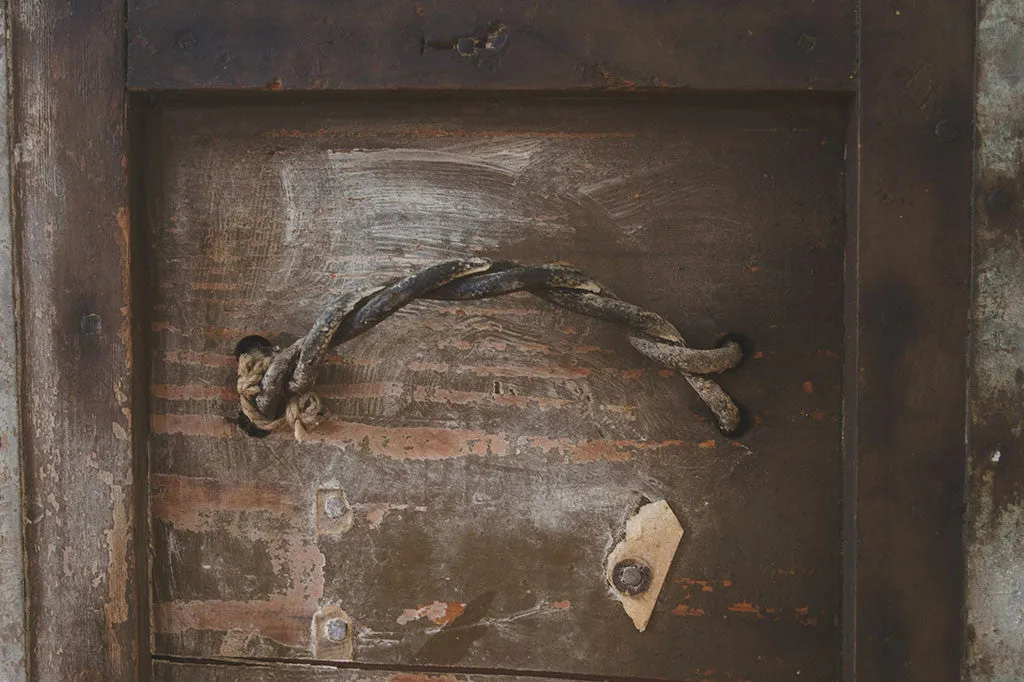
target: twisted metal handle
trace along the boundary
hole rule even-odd
[[[512,262],[467,258],[437,264],[396,282],[375,289],[341,294],[319,317],[310,332],[282,350],[260,336],[248,336],[235,347],[238,360],[237,388],[241,404],[240,426],[250,435],[259,436],[289,426],[298,440],[322,421],[324,414],[312,385],[330,349],[363,333],[415,299],[458,301],[482,299],[524,290],[560,307],[623,326],[633,347],[644,355],[680,372],[714,415],[722,432],[732,434],[740,428],[741,411],[719,385],[705,375],[719,373],[736,366],[743,356],[739,343],[730,339],[714,349],[690,349],[676,328],[661,316],[617,298],[613,293],[581,271],[556,264],[525,266]]]

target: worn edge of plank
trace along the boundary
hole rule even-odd
[[[152,679],[154,674],[152,655],[154,647],[151,625],[152,581],[152,518],[150,506],[150,374],[151,368],[149,318],[143,309],[152,292],[151,273],[147,258],[150,241],[150,218],[146,206],[147,189],[155,164],[148,151],[147,136],[153,126],[153,102],[150,96],[136,94],[127,96],[127,155],[129,160],[128,192],[131,220],[131,240],[129,252],[131,291],[131,327],[132,349],[131,406],[135,428],[131,430],[132,470],[133,480],[139,482],[135,494],[136,527],[134,553],[136,570],[135,589],[137,620],[138,671],[140,680]]]
[[[12,49],[14,215],[19,267],[20,336],[24,502],[26,509],[26,602],[27,663],[32,679],[134,679],[137,674],[134,538],[135,526],[132,450],[129,234],[125,145],[124,32],[125,6],[117,1],[68,6],[35,0],[14,0],[10,5]]]
[[[856,259],[859,277],[857,345],[858,361],[856,417],[851,455],[855,458],[857,537],[848,539],[855,544],[854,659],[846,671],[854,680],[960,680],[963,643],[963,510],[967,447],[967,349],[970,309],[974,3],[916,1],[893,6],[882,2],[862,3],[860,85],[858,133],[859,212]],[[942,133],[951,125],[960,135]]]
[[[19,682],[27,678],[25,648],[24,551],[22,539],[21,475],[18,398],[17,303],[15,296],[15,251],[11,197],[9,117],[10,106],[9,75],[10,40],[7,2],[0,5],[0,102],[4,103],[0,123],[0,145],[3,155],[0,159],[0,679]]]
[[[353,682],[458,682],[476,680],[487,682],[520,680],[599,682],[666,682],[666,678],[541,671],[532,669],[517,669],[387,664],[309,659],[202,657],[162,654],[155,654],[153,658],[154,679],[161,680],[183,679],[162,677],[162,673],[177,670],[188,670],[215,676],[203,679],[223,680],[216,672],[239,671],[245,680],[318,680],[322,679],[347,680],[354,676]],[[701,682],[706,677],[696,678],[681,678],[681,682]],[[253,677],[268,672],[269,676]],[[320,672],[328,677],[319,677]],[[319,676],[308,677],[309,673]]]

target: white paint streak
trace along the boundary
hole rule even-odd
[[[349,277],[372,276],[374,280],[404,274],[430,261],[492,250],[537,234],[550,236],[571,235],[572,229],[566,211],[552,210],[553,203],[529,177],[533,163],[541,152],[545,159],[554,154],[571,161],[574,152],[566,145],[551,141],[482,139],[436,148],[400,148],[333,150],[311,155],[281,156],[269,161],[280,181],[281,221],[280,248],[273,271],[279,275],[289,272],[288,283],[303,282],[311,277],[309,249],[314,242],[319,253],[335,254],[327,263]],[[379,272],[381,252],[387,253],[386,272]],[[322,283],[309,289],[328,290]],[[183,177],[178,180],[185,186],[190,180]]]
[[[515,169],[522,171],[529,163],[529,153],[518,153],[511,151],[504,153],[499,148],[491,147],[464,146],[460,152],[420,148],[390,148],[370,150],[358,149],[345,152],[328,151],[328,156],[334,163],[339,161],[350,169],[362,168],[377,168],[393,164],[451,164],[463,170],[475,169],[512,176],[516,174]]]

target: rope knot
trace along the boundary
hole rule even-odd
[[[263,391],[262,382],[274,359],[274,355],[258,351],[248,351],[240,354],[238,358],[238,375],[236,387],[239,395],[243,414],[253,425],[265,431],[273,431],[281,429],[286,426],[292,430],[297,441],[303,441],[308,432],[316,428],[322,422],[325,415],[319,398],[315,392],[307,391],[288,396],[283,415],[275,418],[267,418],[257,406],[257,398]]]

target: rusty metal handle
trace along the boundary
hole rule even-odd
[[[741,411],[721,387],[706,375],[725,371],[737,365],[743,356],[740,344],[729,337],[716,349],[696,349],[688,347],[678,330],[661,316],[618,298],[604,286],[579,270],[556,264],[525,266],[512,262],[467,258],[437,264],[396,282],[370,290],[346,292],[337,298],[319,317],[310,332],[283,349],[260,336],[248,336],[235,347],[238,360],[237,388],[241,404],[240,426],[248,435],[263,436],[279,428],[290,427],[298,440],[325,417],[312,385],[330,349],[363,333],[415,299],[454,301],[477,300],[524,290],[560,307],[623,326],[633,347],[646,356],[679,371],[714,415],[721,431],[731,435],[741,427]]]

